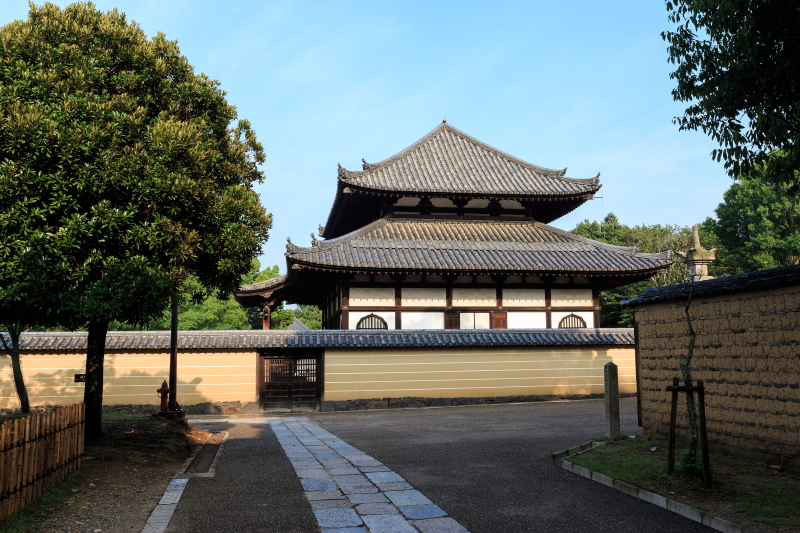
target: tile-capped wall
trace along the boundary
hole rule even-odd
[[[800,317],[800,285],[783,286],[697,296],[691,301],[690,314],[696,334],[696,343],[692,362],[693,378],[704,380],[706,389],[706,411],[710,446],[714,449],[783,464],[794,469],[800,467]],[[651,437],[665,437],[668,431],[671,394],[665,390],[675,376],[680,378],[679,360],[688,347],[688,333],[683,300],[641,302],[634,306],[638,334],[639,356],[638,366],[643,429]],[[679,427],[686,428],[684,395],[680,395]]]

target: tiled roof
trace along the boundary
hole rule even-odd
[[[558,197],[593,193],[600,189],[599,179],[574,179],[565,177],[566,169],[559,171],[536,166],[502,152],[462,132],[446,123],[442,123],[430,133],[403,151],[381,162],[364,165],[365,169],[361,171],[340,170],[340,182],[363,188],[376,190],[426,193],[479,194],[502,196],[527,196]]]
[[[694,282],[691,287],[693,297],[733,291],[754,289],[766,287],[793,284],[800,284],[800,265],[795,265],[766,270],[758,271],[704,281]],[[651,287],[642,292],[639,298],[620,302],[624,305],[635,305],[647,302],[663,300],[673,300],[687,297],[689,293],[689,284],[677,284],[663,287]]]
[[[247,291],[261,291],[266,290],[279,285],[286,282],[287,276],[285,275],[281,275],[274,278],[241,287],[236,292]]]
[[[309,328],[296,317],[292,320],[294,321],[289,325],[288,329],[291,330],[298,331],[309,330]]]
[[[225,331],[180,331],[178,341],[180,350],[213,349],[306,348],[386,348],[409,347],[526,346],[593,345],[634,345],[633,329],[541,329],[519,330],[401,330],[364,331],[354,330],[247,330]],[[86,332],[28,332],[21,335],[21,351],[85,351],[87,340]],[[108,332],[105,349],[115,351],[160,350],[169,350],[170,331],[153,331],[141,332]]]
[[[510,271],[539,272],[549,274],[562,273],[628,273],[654,271],[664,268],[672,262],[669,252],[657,254],[637,254],[634,247],[621,247],[598,242],[535,221],[485,220],[433,220],[402,218],[383,218],[343,237],[317,242],[314,247],[304,248],[294,246],[287,256],[290,261],[313,266],[358,268],[370,270],[464,271],[473,272]]]

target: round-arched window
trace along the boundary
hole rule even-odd
[[[586,328],[587,324],[583,318],[575,314],[569,314],[561,319],[559,323],[558,328],[572,329],[577,328]]]
[[[357,324],[356,329],[360,330],[367,329],[388,329],[387,322],[381,317],[375,314],[370,314],[362,318],[361,318]]]

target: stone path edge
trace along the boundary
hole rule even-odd
[[[590,442],[544,457],[543,459],[563,469],[601,484],[633,497],[652,504],[723,533],[753,533],[752,531],[741,526],[685,504],[662,496],[578,465],[572,463],[566,459],[581,454],[604,444],[599,442]]]

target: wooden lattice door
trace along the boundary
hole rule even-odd
[[[261,399],[262,409],[287,408],[316,408],[317,394],[316,358],[290,358],[272,357],[266,356],[264,360],[264,372]]]

